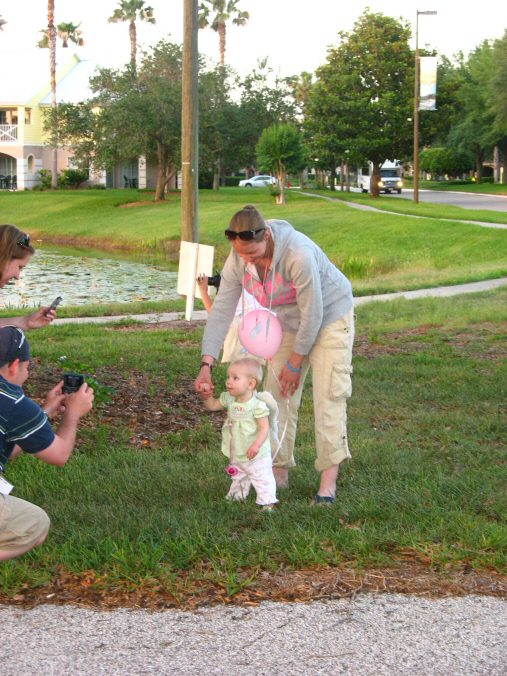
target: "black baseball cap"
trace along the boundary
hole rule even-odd
[[[28,361],[30,357],[29,345],[24,333],[20,328],[12,326],[0,327],[0,368],[12,362],[16,359],[22,361]]]

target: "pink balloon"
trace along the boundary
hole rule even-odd
[[[239,324],[238,329],[238,336],[240,341],[246,350],[252,354],[258,357],[269,359],[274,356],[279,348],[282,340],[282,327],[276,315],[269,311],[264,309],[256,309],[246,314]]]

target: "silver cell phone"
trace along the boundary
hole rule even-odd
[[[62,301],[63,300],[61,296],[57,296],[51,304],[46,312],[46,316],[50,311],[57,309],[56,308]]]

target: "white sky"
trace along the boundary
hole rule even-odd
[[[267,56],[271,66],[282,75],[297,74],[304,70],[312,72],[326,60],[327,46],[338,44],[340,30],[350,31],[355,21],[367,6],[373,11],[408,20],[415,31],[416,10],[437,10],[437,16],[419,16],[419,45],[433,47],[441,54],[451,56],[461,49],[466,55],[485,39],[501,38],[507,26],[507,2],[503,0],[485,0],[482,4],[456,0],[313,0],[241,0],[240,8],[249,11],[250,19],[245,27],[230,26],[228,30],[226,61],[244,76],[258,59]],[[115,0],[56,0],[55,23],[66,21],[80,22],[87,48],[80,50],[70,49],[105,66],[120,66],[129,60],[128,24],[110,24],[106,21],[118,4]],[[43,0],[0,0],[0,15],[8,21],[0,35],[0,53],[20,49],[19,59],[33,58],[33,48],[40,36],[37,32],[47,24],[47,3]],[[183,0],[146,0],[154,9],[157,25],[138,23],[138,40],[140,45],[148,47],[167,35],[175,42],[182,42]],[[199,32],[199,51],[218,61],[218,35],[209,29]]]

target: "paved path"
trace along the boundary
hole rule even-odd
[[[354,302],[356,306],[375,301],[388,301],[398,298],[447,297],[467,293],[478,292],[497,288],[507,284],[507,277],[496,279],[450,286],[440,287],[410,291],[357,297]],[[106,323],[130,320],[134,320],[146,323],[155,323],[175,321],[184,319],[184,312],[170,312],[168,313],[152,313],[132,315],[117,315],[113,316],[68,318],[56,319],[52,324],[91,323]],[[192,320],[205,320],[207,316],[207,311],[194,311]]]
[[[203,609],[193,613],[171,610],[153,613],[139,610],[96,611],[66,606],[39,606],[30,611],[0,606],[2,637],[0,644],[0,669],[3,676],[136,676],[140,674],[198,676],[213,674],[228,676],[332,676],[339,674],[380,676],[384,675],[401,676],[504,676],[507,672],[507,600],[498,598],[474,596],[439,599],[434,600],[400,595],[359,595],[353,599],[306,604],[288,603],[263,603],[259,608],[224,606]]]
[[[365,211],[372,211],[378,213],[389,214],[395,216],[399,216],[422,219],[431,219],[435,220],[435,217],[400,213],[377,208],[373,206],[367,205],[362,203],[350,202],[336,198],[330,197],[323,195],[306,192],[297,194],[302,194],[332,202],[339,202],[348,206],[349,207]],[[467,223],[483,227],[503,229],[507,229],[507,224],[503,224],[487,222],[483,222],[475,220],[439,218],[438,220],[456,223]]]

